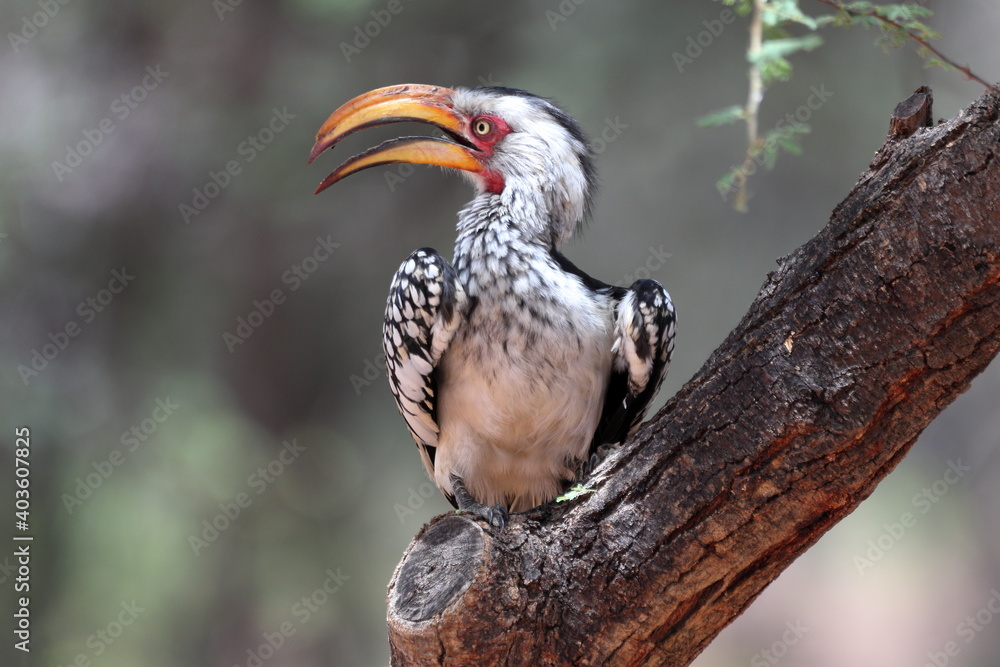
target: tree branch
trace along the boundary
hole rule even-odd
[[[585,484],[597,492],[513,516],[505,532],[493,536],[473,518],[451,514],[433,520],[411,543],[390,584],[388,624],[393,665],[686,665],[803,551],[866,498],[903,457],[928,423],[961,392],[1000,350],[1000,172],[995,155],[1000,142],[1000,102],[986,96],[945,124],[892,133],[868,170],[815,238],[780,261],[742,321],[688,384]],[[896,114],[929,113],[929,90],[925,98],[897,108]]]
[[[838,0],[816,0],[851,17],[859,17],[866,16],[876,20],[884,25],[894,29],[919,45],[928,52],[936,56],[941,63],[963,74],[967,80],[974,81],[993,93],[1000,93],[1000,89],[992,85],[971,70],[969,65],[960,65],[945,55],[928,41],[906,26],[879,13],[875,9],[861,10],[845,6]]]

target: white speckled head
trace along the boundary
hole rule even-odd
[[[472,118],[479,115],[490,115],[502,119],[512,130],[497,143],[488,161],[488,167],[502,175],[505,185],[500,195],[503,199],[521,198],[535,200],[522,202],[540,209],[538,219],[547,220],[552,242],[557,245],[570,239],[581,225],[588,213],[596,178],[590,149],[578,123],[548,100],[517,89],[499,87],[457,88],[452,99],[455,110]],[[475,183],[480,184],[476,175],[468,174]]]

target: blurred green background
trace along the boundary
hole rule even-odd
[[[32,654],[16,652],[6,610],[2,665],[105,665],[119,667],[385,665],[385,588],[401,553],[424,521],[450,508],[428,481],[382,376],[379,340],[386,286],[403,257],[425,244],[451,255],[455,212],[471,195],[464,181],[424,167],[369,169],[315,198],[311,190],[341,159],[399,130],[358,134],[336,154],[305,165],[315,131],[335,107],[358,93],[397,82],[512,85],[557,99],[598,142],[601,185],[592,226],[565,251],[580,267],[609,282],[627,283],[645,271],[668,286],[681,315],[676,360],[658,405],[690,378],[745,311],[776,259],[806,241],[822,226],[883,141],[892,107],[923,83],[933,86],[938,117],[951,117],[982,92],[956,74],[924,69],[912,49],[882,54],[874,32],[826,31],[824,48],[796,57],[794,79],[769,91],[761,113],[764,130],[805,104],[814,86],[831,94],[812,115],[803,157],[782,156],[775,171],[755,176],[749,215],[738,214],[715,192],[714,180],[742,158],[743,128],[696,129],[697,116],[745,99],[745,19],[705,38],[724,7],[715,2],[622,3],[594,0],[489,3],[302,0],[211,2],[16,0],[0,7],[6,42],[0,48],[0,409],[2,429],[0,552],[0,608],[14,609],[12,559],[14,426],[32,428]],[[873,497],[784,573],[698,660],[697,665],[1000,665],[1000,619],[988,608],[1000,582],[999,366],[995,364],[927,432]],[[998,80],[1000,8],[994,0],[931,3],[944,52]],[[708,45],[682,68],[673,57],[699,39]],[[916,521],[900,533],[893,525],[907,511]]]

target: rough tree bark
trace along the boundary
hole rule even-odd
[[[923,89],[897,108],[889,137],[869,168],[818,236],[780,261],[741,323],[688,384],[586,483],[597,492],[512,517],[505,531],[495,536],[470,516],[444,515],[425,527],[406,551],[389,587],[389,635],[393,665],[686,665],[792,561],[860,503],[901,460],[926,425],[963,390],[1000,350],[1000,169],[994,156],[1000,144],[1000,100],[986,95],[950,121],[929,128],[930,91]]]

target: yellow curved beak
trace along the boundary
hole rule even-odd
[[[419,84],[405,84],[377,89],[354,98],[333,112],[320,129],[309,157],[309,163],[347,136],[362,129],[400,122],[424,122],[439,128],[452,139],[421,137],[407,137],[392,139],[348,159],[322,181],[316,190],[317,194],[350,174],[379,165],[398,163],[427,164],[481,173],[483,167],[479,158],[481,154],[468,140],[468,119],[454,110],[451,102],[453,89]]]

